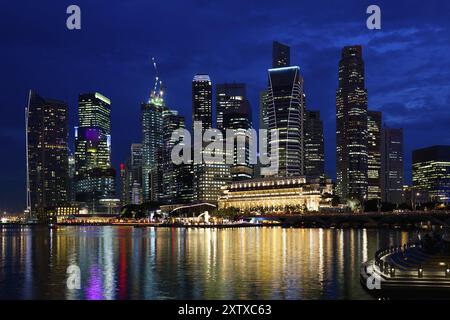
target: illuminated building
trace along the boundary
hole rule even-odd
[[[225,164],[223,160],[218,161],[204,162],[200,164],[193,164],[192,170],[193,174],[193,202],[217,202],[220,192],[220,188],[230,181],[230,168],[228,164]],[[193,121],[202,121],[202,133],[207,129],[212,128],[212,83],[210,77],[205,74],[198,74],[194,76],[192,84],[192,111]]]
[[[61,101],[46,99],[42,98],[35,92],[30,89],[29,96],[28,105],[26,109],[26,149],[27,171],[27,208],[33,216],[43,220],[47,219],[46,211],[51,208],[66,204],[68,200],[68,147],[67,143],[68,139],[68,108],[66,103]]]
[[[205,74],[198,74],[194,76],[192,83],[192,109],[193,123],[196,121],[202,121],[202,132],[207,129],[212,128],[212,84],[211,80],[209,76]]]
[[[269,123],[268,112],[268,97],[267,90],[261,90],[259,96],[259,130],[268,130]],[[258,178],[262,177],[261,172],[261,168],[265,166],[260,163],[258,156],[258,161],[254,169],[254,178]],[[270,145],[270,135],[268,134],[267,133],[268,145]],[[269,152],[269,148],[267,148],[268,153]],[[267,158],[267,151],[265,155]]]
[[[274,144],[278,144],[278,176],[284,177],[304,175],[304,130],[305,96],[303,92],[303,80],[298,66],[289,67],[270,69],[268,70],[269,86],[267,95],[268,103],[268,111],[269,129],[276,129],[278,133],[277,140],[270,140],[270,150],[274,149]]]
[[[290,66],[290,47],[279,42],[275,41],[273,41],[272,50],[272,68],[279,68],[286,67]]]
[[[245,180],[253,178],[253,166],[250,162],[250,146],[253,142],[251,133],[252,125],[252,118],[251,107],[247,99],[240,101],[240,105],[238,109],[226,111],[223,116],[224,122],[223,128],[226,129],[234,130],[233,155],[233,164],[230,169],[231,177],[233,181]],[[241,157],[237,156],[241,154]]]
[[[361,201],[367,199],[367,193],[368,183],[367,174],[368,168],[367,133],[367,92],[365,86],[364,63],[362,57],[362,46],[349,46],[343,48],[342,55],[339,65],[339,82],[336,94],[336,131],[337,155],[336,159],[337,179],[336,192],[342,201],[349,198],[355,198]]]
[[[140,204],[143,200],[137,196],[142,195],[142,144],[132,143],[130,150],[130,155],[125,164],[121,164],[122,197],[121,198],[123,205],[132,204]],[[139,198],[141,202],[135,203]]]
[[[324,177],[324,145],[323,128],[323,124],[320,118],[320,111],[311,111],[307,110],[305,120],[305,175],[313,177]]]
[[[413,151],[412,159],[413,185],[419,192],[428,192],[429,200],[450,203],[450,146],[439,145]]]
[[[267,213],[275,212],[286,213],[289,208],[300,212],[311,211],[319,211],[321,206],[329,206],[329,203],[325,203],[322,196],[326,193],[331,194],[332,190],[332,185],[330,180],[325,181],[318,178],[314,179],[310,179],[305,177],[281,178],[274,177],[261,179],[241,181],[232,183],[227,187],[222,188],[222,192],[219,201],[219,209],[230,208],[234,208],[242,210],[252,210]]]
[[[367,123],[368,125],[368,135],[367,139],[368,147],[368,199],[381,199],[381,131],[382,113],[378,111],[368,111],[367,115],[368,115]]]
[[[92,93],[80,94],[78,101],[78,125],[75,129],[75,165],[76,201],[85,204],[91,211],[103,210],[101,202],[102,199],[115,197],[115,170],[111,168],[111,101],[102,94],[96,92]]]
[[[381,178],[382,198],[383,202],[387,202],[396,204],[400,204],[404,202],[403,190],[404,180],[403,146],[403,130],[400,128],[389,128],[385,126],[382,130],[381,145]]]
[[[142,173],[143,193],[144,201],[158,201],[162,193],[159,171],[162,160],[163,134],[163,112],[165,109],[164,101],[162,95],[152,95],[148,103],[143,103],[141,106],[142,144]]]
[[[204,202],[217,203],[222,187],[227,185],[231,181],[230,176],[230,166],[222,162],[211,162],[200,164],[195,164],[193,167],[194,178],[193,187],[193,197],[195,202]]]
[[[172,203],[184,203],[192,200],[192,179],[191,164],[174,164],[171,158],[171,151],[176,144],[183,144],[183,136],[181,141],[178,139],[172,139],[172,134],[176,129],[185,129],[185,117],[178,115],[178,111],[172,110],[168,110],[164,113],[163,120],[163,187],[163,202],[167,204]]]
[[[242,102],[246,97],[246,89],[245,84],[241,83],[226,83],[222,84],[216,84],[216,109],[217,129],[224,130],[224,113],[231,113],[239,110]]]
[[[76,173],[75,162],[75,158],[74,154],[69,154],[68,159],[68,202],[73,203],[75,202],[76,196],[75,171]]]

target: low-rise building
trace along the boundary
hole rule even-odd
[[[268,178],[234,182],[227,186],[222,188],[222,192],[218,202],[219,209],[235,208],[241,210],[261,211],[261,213],[276,212],[293,212],[320,211],[320,207],[328,207],[331,205],[332,183],[330,179],[310,178],[299,176],[301,177],[277,178]]]

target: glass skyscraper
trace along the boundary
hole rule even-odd
[[[47,218],[47,210],[66,204],[68,200],[68,178],[69,174],[68,153],[68,108],[66,103],[61,101],[42,98],[35,91],[30,91],[29,96],[28,105],[26,109],[26,147],[27,169],[27,208],[33,216],[45,221]]]
[[[305,175],[313,177],[324,177],[324,144],[323,127],[323,123],[320,117],[320,111],[313,111],[307,110],[305,120]]]
[[[163,113],[166,108],[162,96],[152,96],[148,102],[141,105],[142,146],[142,179],[143,195],[144,201],[159,201],[162,191],[162,178],[161,174],[163,138]]]
[[[403,133],[403,129],[399,128],[390,128],[385,126],[382,130],[381,141],[381,180],[382,198],[383,202],[387,202],[396,204],[400,204],[404,202],[403,192],[404,178]]]
[[[242,102],[246,97],[246,89],[245,84],[241,83],[225,83],[221,84],[216,84],[216,109],[217,129],[224,130],[224,114],[227,113],[239,110]]]
[[[277,142],[278,146],[278,176],[283,177],[304,175],[304,130],[305,96],[303,92],[303,80],[298,66],[287,67],[271,69],[268,70],[269,87],[267,93],[267,102],[268,126],[269,130],[276,129],[278,132],[277,140],[270,140],[270,150],[272,150]]]
[[[75,129],[75,170],[76,192],[76,201],[85,204],[90,212],[94,213],[106,210],[103,205],[103,201],[115,198],[115,171],[111,166],[111,100],[98,92],[79,94],[78,105],[78,125]]]
[[[238,109],[226,111],[223,116],[224,122],[224,129],[230,129],[234,131],[233,152],[233,165],[231,165],[230,171],[232,180],[235,181],[250,179],[254,177],[253,168],[253,164],[250,163],[250,146],[254,141],[251,133],[252,125],[252,116],[251,107],[247,99],[240,101],[240,105]]]
[[[202,132],[207,129],[212,128],[212,83],[209,75],[205,74],[198,74],[194,76],[192,83],[192,111],[193,123],[196,121],[202,121]]]
[[[367,122],[368,126],[368,136],[367,140],[368,144],[368,199],[381,199],[381,133],[382,113],[378,111],[368,111],[368,118]]]
[[[365,82],[364,65],[361,46],[349,46],[343,48],[341,59],[339,63],[339,79],[338,88],[336,94],[336,140],[337,146],[336,169],[337,180],[336,191],[337,195],[343,200],[353,198],[363,201],[367,199],[368,181],[367,175],[368,167],[368,161],[367,138],[368,133],[367,120],[367,91],[365,87]]]

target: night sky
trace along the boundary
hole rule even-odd
[[[98,91],[112,99],[112,131],[113,163],[116,168],[127,158],[131,142],[140,142],[140,103],[147,100],[155,79],[150,57],[156,57],[162,79],[166,87],[168,106],[186,116],[190,126],[191,108],[191,83],[194,73],[209,73],[214,84],[227,81],[245,82],[254,112],[254,122],[258,121],[258,92],[267,86],[267,69],[271,64],[271,46],[273,39],[291,45],[291,64],[300,66],[304,77],[308,109],[320,109],[325,129],[326,172],[335,178],[335,94],[340,50],[344,45],[362,44],[366,69],[366,82],[370,109],[383,111],[383,121],[392,127],[403,127],[405,136],[405,182],[411,181],[411,151],[416,148],[437,144],[450,144],[450,1],[326,1],[322,0],[270,1],[191,1],[113,0],[2,1],[0,25],[0,83],[2,90],[0,97],[0,210],[23,210],[25,205],[25,146],[24,113],[28,90],[32,88],[44,97],[64,100],[69,103],[71,146],[73,151],[73,127],[75,123],[78,93]],[[366,25],[366,7],[377,3],[382,9],[382,30],[367,30]],[[72,4],[80,5],[82,15],[82,30],[69,31],[66,27],[66,8]]]

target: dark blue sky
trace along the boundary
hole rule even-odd
[[[170,107],[178,110],[190,120],[191,112],[191,79],[196,72],[209,73],[213,82],[236,81],[247,83],[250,101],[257,121],[258,92],[266,86],[266,69],[271,65],[271,41],[278,40],[291,46],[291,63],[300,66],[304,76],[308,108],[321,110],[325,126],[326,170],[329,175],[335,177],[335,92],[337,85],[337,68],[342,45],[363,44],[370,109],[383,110],[383,119],[388,125],[403,127],[405,131],[405,180],[410,181],[411,153],[413,149],[434,144],[450,144],[450,1],[327,1],[323,0],[269,1],[191,1],[113,0],[29,1],[2,1],[0,25],[1,42],[0,59],[0,84],[3,89],[0,95],[0,210],[22,210],[24,206],[25,187],[24,110],[27,100],[27,91],[32,87],[45,97],[65,100],[69,103],[71,116],[70,131],[72,136],[75,123],[77,95],[82,92],[98,91],[112,99],[113,161],[116,167],[127,157],[130,143],[140,141],[140,102],[146,100],[153,84],[154,74],[150,60],[152,56],[157,58],[161,76],[167,89],[167,102]],[[66,30],[66,8],[71,4],[80,5],[82,13],[82,28],[79,32]],[[375,31],[366,29],[366,7],[377,3],[382,9],[382,31]]]

